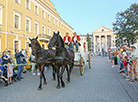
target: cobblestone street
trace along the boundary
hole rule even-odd
[[[124,76],[119,73],[119,68],[120,67],[116,66],[112,69],[111,64],[109,61],[107,57],[95,56],[96,57],[92,57],[92,69],[86,68],[83,76],[80,75],[80,72],[78,68],[74,68],[71,74],[71,81],[68,85],[67,82],[65,88],[56,89],[57,81],[53,81],[52,78],[52,70],[48,68],[48,72],[49,73],[45,74],[47,79],[47,85],[42,85],[43,89],[40,91],[37,90],[39,83],[39,77],[37,76],[32,76],[30,72],[25,74],[23,74],[24,79],[15,83],[15,82],[7,87],[4,87],[1,83],[0,86],[0,102],[138,102],[138,82],[128,82],[124,77]],[[66,81],[66,71],[64,74],[64,81]]]

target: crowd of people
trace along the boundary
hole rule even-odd
[[[6,86],[13,83],[13,81],[17,82],[17,79],[19,82],[22,78],[23,80],[22,73],[24,73],[28,72],[26,68],[29,62],[31,62],[31,67],[30,67],[32,74],[32,75],[36,75],[35,70],[37,68],[35,63],[34,63],[30,61],[34,60],[35,57],[32,55],[28,54],[27,48],[26,50],[22,49],[20,52],[18,49],[16,49],[15,54],[14,56],[11,55],[11,51],[6,49],[2,54],[2,57],[0,59],[0,84],[2,79],[5,83],[4,85]],[[40,75],[39,69],[37,69],[37,75]],[[17,69],[17,72],[14,70]]]
[[[118,48],[120,49],[114,49],[114,50],[109,48],[108,51],[109,59],[110,59],[112,63],[112,67],[115,67],[113,66],[119,64],[120,66],[120,72],[123,76],[124,75],[125,78],[129,80],[128,81],[132,82],[137,81],[138,81],[138,62],[137,60],[138,58],[136,58],[136,52],[135,54],[136,50],[136,46],[133,46],[133,45],[129,47],[128,48],[126,44],[124,44],[123,47]]]

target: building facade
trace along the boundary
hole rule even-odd
[[[115,47],[115,37],[116,35],[112,32],[114,31],[106,27],[103,26],[101,27],[96,30],[92,32],[93,36],[94,48],[94,53],[102,52],[102,50],[106,51],[107,53],[108,49],[109,48]]]
[[[53,30],[55,32],[59,31],[61,36],[63,37],[67,31],[70,35],[71,37],[73,34],[73,28],[69,25],[61,18],[59,14],[56,10],[55,7],[50,0],[0,0],[0,52],[3,52],[7,47],[7,49],[12,51],[13,55],[17,47],[20,51],[23,47],[23,49],[28,49],[29,51],[29,39],[27,38],[33,38],[37,36],[39,37],[39,41],[43,48],[47,48],[47,43],[48,45],[49,40],[53,34]]]

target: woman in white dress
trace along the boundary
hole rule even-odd
[[[7,74],[8,80],[8,84],[11,84],[12,82],[13,70],[12,62],[11,58],[8,59],[7,70]]]

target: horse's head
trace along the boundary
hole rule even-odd
[[[38,41],[37,42],[38,37],[37,35],[37,37],[32,39],[30,37],[29,39],[31,42],[31,44],[29,44],[29,48],[30,46],[32,50],[32,55],[36,55],[37,49],[38,51],[41,47]]]
[[[51,48],[57,46],[59,41],[59,32],[56,34],[54,31],[53,34],[54,32],[52,39],[51,37],[50,41],[48,45],[48,48]]]

